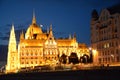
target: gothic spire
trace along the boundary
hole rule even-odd
[[[47,34],[49,34],[49,28],[47,26]]]
[[[32,24],[36,24],[36,20],[35,13],[33,10],[33,15]]]
[[[99,16],[97,11],[94,9],[92,12],[91,17],[92,15],[92,20],[95,20],[93,21],[98,20]]]
[[[52,30],[52,25],[50,25],[49,34],[49,38],[54,39],[53,33]]]
[[[76,42],[76,33],[73,34],[73,38]]]
[[[51,33],[49,34],[53,36],[52,27],[52,23],[50,26],[50,31],[49,32]]]
[[[24,39],[24,32],[22,30],[22,33],[20,35],[20,40],[23,39]]]
[[[72,37],[70,33],[69,35],[69,39],[72,39]]]
[[[14,28],[14,25],[12,23],[12,28],[10,33],[9,46],[9,50],[16,51],[16,40]]]

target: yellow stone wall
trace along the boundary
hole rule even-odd
[[[50,30],[45,33],[43,33],[41,27],[38,26],[35,19],[35,15],[33,18],[32,24],[27,29],[25,34],[22,32],[20,36],[20,40],[18,44],[18,49],[15,48],[16,44],[12,45],[9,43],[11,46],[7,47],[11,49],[10,50],[8,53],[8,59],[6,67],[6,72],[14,72],[19,69],[25,67],[33,67],[43,65],[50,65],[55,64],[59,62],[59,58],[63,53],[67,55],[69,57],[72,52],[76,52],[78,56],[79,57],[83,55],[83,54],[87,54],[89,55],[88,49],[86,45],[84,44],[80,44],[76,41],[76,37],[65,39],[54,39],[54,36],[52,30],[52,26],[50,26]],[[15,40],[15,36],[9,36],[11,37]],[[11,52],[12,50],[13,49],[17,52]],[[16,42],[14,41],[13,41],[14,44]],[[13,46],[14,48],[11,47]]]

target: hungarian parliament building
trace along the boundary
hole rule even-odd
[[[36,18],[34,14],[33,13],[33,17],[31,25],[30,25],[25,33],[21,31],[19,43],[17,45],[16,43],[16,39],[15,34],[14,25],[12,25],[12,29],[11,29],[9,41],[8,48],[7,62],[6,67],[6,71],[7,73],[11,72],[15,72],[22,68],[27,67],[31,67],[45,65],[50,65],[59,63],[59,57],[63,54],[70,56],[71,53],[74,52],[77,54],[78,58],[79,58],[84,54],[89,54],[89,50],[86,45],[87,44],[82,43],[78,43],[76,39],[76,35],[74,33],[73,36],[69,36],[69,38],[57,38],[59,39],[54,38],[52,27],[52,25],[50,25],[49,30],[48,28],[47,32],[43,32],[41,27],[37,25],[36,20]]]

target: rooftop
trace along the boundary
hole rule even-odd
[[[120,3],[116,5],[114,5],[112,6],[107,8],[108,11],[110,11],[110,14],[120,13]]]

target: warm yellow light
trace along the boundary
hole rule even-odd
[[[91,46],[90,48],[89,46],[89,50],[92,50]]]
[[[8,55],[6,68],[6,72],[15,72],[22,68],[31,67],[42,65],[54,65],[52,64],[56,65],[56,63],[59,63],[59,57],[60,56],[63,54],[70,56],[73,52],[77,53],[77,54],[79,58],[83,56],[85,54],[89,55],[89,51],[90,49],[92,53],[92,49],[90,47],[89,50],[85,44],[80,44],[77,42],[75,37],[68,39],[70,38],[62,39],[54,39],[54,36],[52,30],[52,26],[50,27],[50,31],[46,32],[48,33],[43,33],[41,28],[38,25],[37,27],[36,21],[34,16],[32,23],[28,28],[25,34],[25,38],[23,32],[20,36],[20,41],[17,47],[16,46],[16,40],[15,36],[14,27],[12,28],[10,38],[8,49]],[[59,54],[59,56],[57,55]],[[66,58],[68,59],[68,57]],[[66,61],[68,62],[68,60]],[[86,59],[86,56],[85,57]]]
[[[93,50],[93,54],[96,54],[97,52],[97,50]]]
[[[111,57],[114,57],[113,53],[112,55],[111,53]]]

